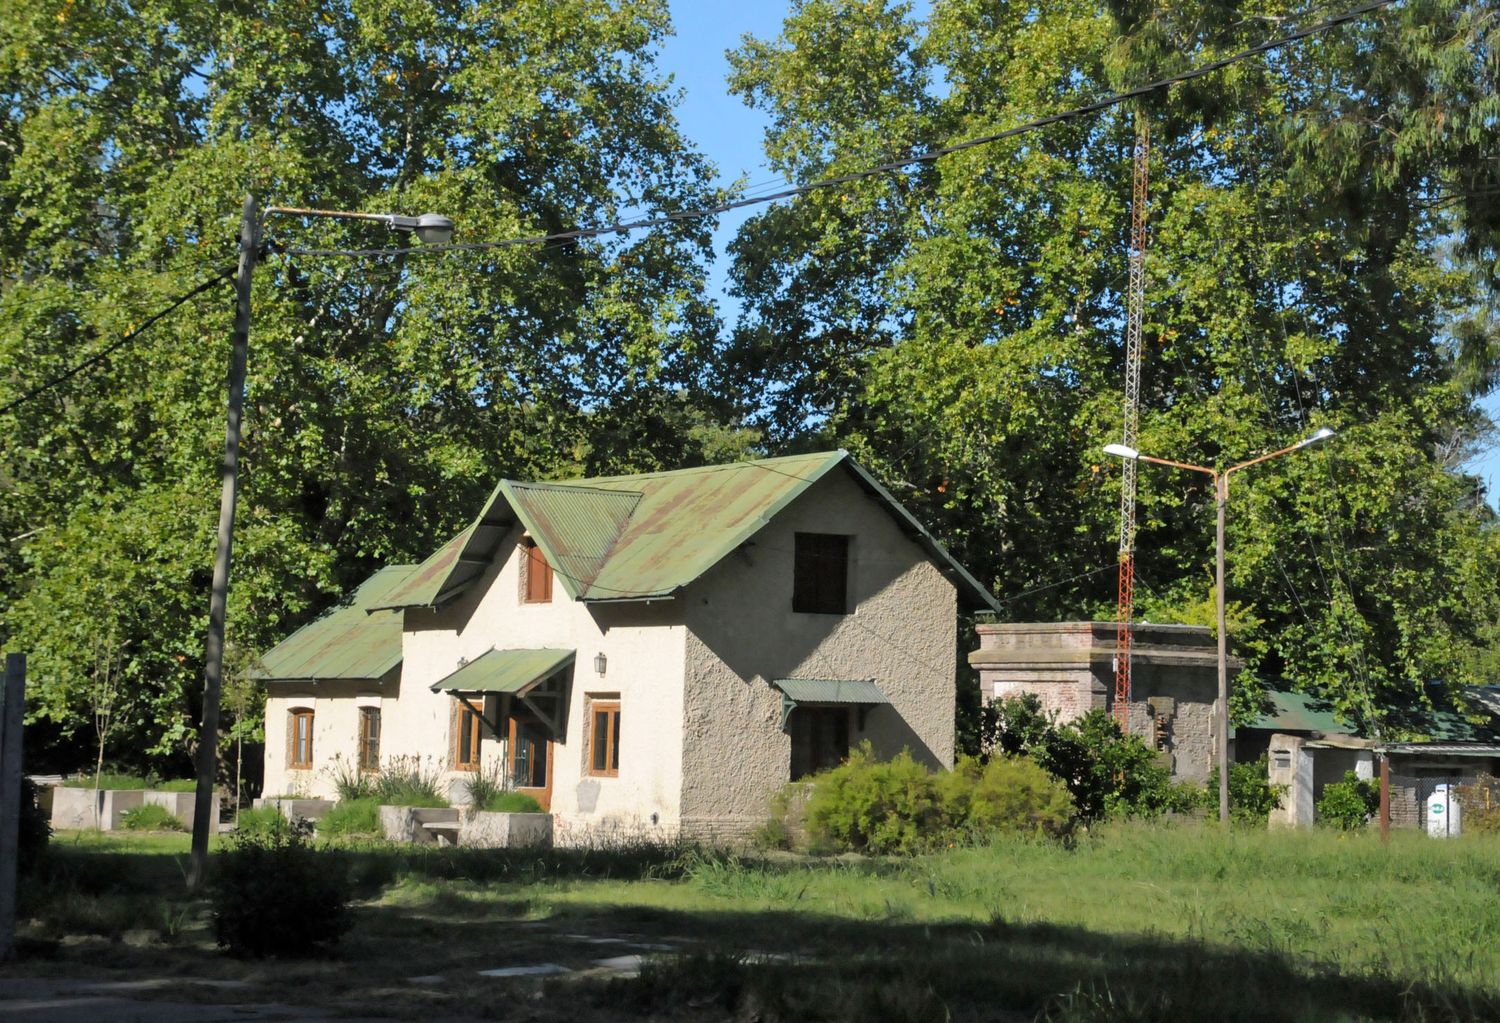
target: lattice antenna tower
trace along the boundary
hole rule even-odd
[[[1136,110],[1135,133],[1125,341],[1125,375],[1123,429],[1123,445],[1134,450],[1138,443],[1139,401],[1142,358],[1142,326],[1145,282],[1144,266],[1147,243],[1148,193],[1150,142],[1148,122],[1144,112]],[[1123,731],[1128,731],[1129,706],[1131,687],[1131,627],[1133,611],[1137,459],[1125,457],[1122,461],[1121,511],[1119,533],[1119,579],[1116,626],[1114,714]]]

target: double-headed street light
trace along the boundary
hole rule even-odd
[[[1234,473],[1276,457],[1296,451],[1334,436],[1335,430],[1325,427],[1297,443],[1229,467],[1223,470],[1150,456],[1122,444],[1108,444],[1103,449],[1106,454],[1202,473],[1213,478],[1216,498],[1216,584],[1215,588],[1218,649],[1218,699],[1217,720],[1218,740],[1216,754],[1219,773],[1219,818],[1226,825],[1229,820],[1228,747],[1228,694],[1226,613],[1225,608],[1225,532],[1229,477]]]
[[[228,383],[228,418],[223,462],[221,503],[205,660],[205,685],[197,757],[197,780],[188,887],[197,887],[206,875],[208,841],[211,828],[217,829],[218,816],[211,804],[216,773],[220,699],[228,583],[238,479],[238,460],[251,312],[251,277],[261,249],[262,219],[254,195],[247,195],[243,206],[236,285],[237,306]],[[415,216],[276,207],[269,207],[264,213],[379,222],[398,232],[414,234],[425,244],[444,244],[451,239],[454,221],[434,212]]]

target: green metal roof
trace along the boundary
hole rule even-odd
[[[872,680],[775,679],[772,684],[782,691],[786,697],[797,704],[814,703],[857,704],[867,705],[886,704],[890,702]]]
[[[431,686],[433,692],[494,693],[522,693],[534,684],[544,680],[574,660],[576,651],[557,649],[492,649]]]
[[[402,662],[402,617],[401,612],[369,610],[383,603],[392,591],[402,586],[417,566],[400,565],[383,568],[361,584],[348,601],[333,608],[297,631],[262,656],[260,664],[251,674],[263,680],[378,680]]]
[[[1324,702],[1306,694],[1281,690],[1267,690],[1266,695],[1271,707],[1245,728],[1289,733],[1304,732],[1351,735],[1355,734],[1352,727],[1341,722]]]
[[[570,597],[585,601],[666,598],[699,577],[753,536],[805,490],[835,468],[843,465],[860,485],[887,509],[900,528],[926,551],[969,606],[995,608],[995,600],[893,496],[843,450],[656,473],[544,483],[501,482],[474,523],[422,564],[406,585],[388,595],[384,607],[432,606],[463,590],[494,555],[506,529],[519,520],[544,553]]]

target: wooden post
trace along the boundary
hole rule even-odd
[[[1390,823],[1390,803],[1389,754],[1381,753],[1380,759],[1379,809],[1380,829],[1380,835],[1382,843],[1387,843],[1389,839]]]
[[[3,694],[0,694],[0,961],[10,960],[14,953],[14,937],[17,901],[18,845],[22,790],[22,736],[26,658],[22,653],[11,653],[6,656]]]

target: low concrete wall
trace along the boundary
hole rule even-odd
[[[99,790],[97,794],[93,788],[56,787],[53,792],[51,822],[54,830],[74,830],[98,828],[105,830],[119,829],[124,812],[143,805],[146,790]]]
[[[144,794],[144,805],[157,805],[161,806],[183,823],[184,827],[190,831],[194,825],[196,796],[194,792],[183,792],[152,790],[147,790]],[[222,806],[225,795],[224,790],[214,790],[212,806],[216,815]]]
[[[457,808],[427,808],[381,805],[379,809],[382,830],[386,839],[393,842],[424,844],[439,844],[439,833],[423,826],[429,823],[459,824],[460,812]],[[457,839],[458,828],[450,833]]]
[[[458,835],[458,845],[486,848],[550,847],[552,843],[552,816],[547,813],[521,813],[478,811],[465,811],[461,820]]]
[[[260,809],[270,807],[276,809],[290,821],[300,818],[312,821],[318,821],[336,804],[334,800],[273,797],[263,797],[253,800],[253,808]]]

